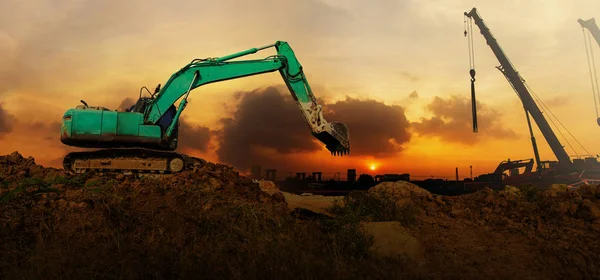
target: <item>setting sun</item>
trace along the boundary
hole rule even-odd
[[[376,169],[376,165],[375,164],[371,164],[369,168],[370,168],[370,170],[374,171]]]

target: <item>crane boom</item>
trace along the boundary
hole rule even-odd
[[[501,66],[497,68],[503,73],[514,89],[520,98],[526,110],[530,113],[543,135],[548,144],[561,165],[571,164],[571,160],[540,110],[526,86],[524,81],[510,61],[480,16],[475,7],[469,12],[464,12],[465,16],[472,18],[500,63]]]
[[[597,25],[594,18],[587,19],[589,20],[578,19],[578,23],[584,28],[588,29],[594,38],[600,48],[600,29]]]

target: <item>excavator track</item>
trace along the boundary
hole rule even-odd
[[[203,165],[206,161],[201,159],[174,152],[139,148],[119,148],[115,149],[106,149],[94,151],[74,152],[67,154],[63,160],[63,166],[66,171],[74,173],[84,173],[92,170],[102,173],[121,173],[126,175],[141,174],[170,174],[177,173]]]

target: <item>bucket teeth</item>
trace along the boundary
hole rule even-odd
[[[342,148],[337,150],[331,151],[331,155],[338,156],[342,156],[350,154],[349,149]]]

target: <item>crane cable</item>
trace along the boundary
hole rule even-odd
[[[467,17],[465,14],[464,19],[464,34],[467,39],[469,54],[469,63],[470,71],[469,71],[471,78],[471,94],[472,108],[473,128],[473,132],[478,132],[477,115],[476,107],[475,88],[475,62],[472,31],[473,29],[472,23],[472,19],[470,17],[468,26],[467,23]]]
[[[549,113],[549,119],[550,121],[558,131],[563,138],[567,144],[573,151],[578,157],[579,155],[565,136],[558,125],[553,121],[551,117],[554,117],[556,120],[564,129],[587,154],[590,155],[589,151],[581,144],[578,140],[560,120],[546,105],[537,95],[526,83],[524,83],[527,88],[532,94],[532,95],[536,100],[536,101],[542,105],[543,109]]]
[[[578,156],[580,156],[565,136],[558,125],[554,121],[552,118],[553,116],[557,121],[566,131],[579,145],[589,156],[591,154],[587,150],[573,135],[562,123],[554,114],[537,95],[529,86],[517,71],[517,73],[519,78],[532,95],[534,102],[539,103],[542,105],[541,111],[542,110],[549,112],[549,119],[551,123],[554,127],[559,133],[574,153]],[[515,92],[521,100],[521,97],[518,92],[513,86]],[[509,57],[505,58],[509,61],[509,64],[513,65]],[[506,77],[510,84],[512,85],[508,77]],[[598,119],[599,125],[600,123],[600,119]]]
[[[594,56],[593,51],[591,44],[591,39],[589,33],[587,36],[583,26],[582,25],[582,30],[584,38],[584,43],[586,50],[587,61],[589,70],[590,78],[592,86],[592,92],[594,99],[597,121],[598,125],[600,125],[600,117],[598,109],[598,100],[600,97],[600,90],[597,76]],[[597,100],[596,96],[598,95],[599,97]]]

